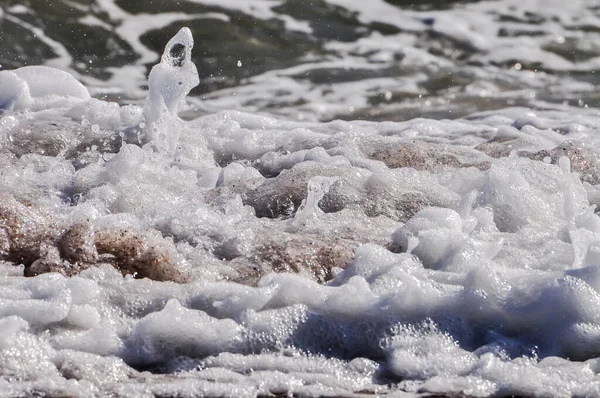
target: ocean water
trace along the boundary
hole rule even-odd
[[[297,396],[301,397],[534,396],[600,396],[600,111],[596,71],[600,64],[600,7],[592,0],[403,1],[393,0],[197,0],[170,2],[96,0],[3,2],[0,9],[0,397],[96,397]]]

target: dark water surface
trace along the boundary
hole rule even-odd
[[[347,119],[398,120],[421,116],[454,118],[478,111],[517,105],[544,108],[548,103],[597,106],[600,98],[592,88],[599,81],[595,70],[600,61],[600,9],[593,0],[566,4],[552,2],[542,9],[536,1],[428,1],[422,2],[391,0],[374,2],[307,0],[257,1],[129,1],[121,0],[83,1],[0,1],[3,15],[0,19],[0,63],[4,69],[45,63],[75,72],[90,87],[96,96],[126,101],[142,98],[146,75],[170,37],[182,26],[190,26],[196,41],[193,55],[202,82],[194,91],[200,111],[231,108],[285,115],[292,118],[327,120],[338,117]]]

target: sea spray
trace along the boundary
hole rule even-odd
[[[190,58],[194,43],[191,32],[188,28],[184,27],[168,42],[162,55],[160,63],[153,67],[148,78],[148,95],[144,107],[144,125],[142,129],[145,135],[145,140],[158,150],[173,153],[177,146],[181,128],[181,124],[178,114],[181,105],[190,90],[199,84],[199,79],[196,67]]]

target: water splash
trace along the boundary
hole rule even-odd
[[[190,29],[184,26],[166,45],[160,62],[152,68],[148,79],[149,91],[144,108],[145,125],[144,130],[146,141],[160,151],[173,152],[177,145],[180,128],[174,128],[173,123],[179,124],[178,112],[182,103],[192,88],[199,84],[198,70],[190,58],[194,43]]]

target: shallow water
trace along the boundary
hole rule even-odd
[[[600,111],[596,108],[595,73],[599,59],[600,10],[593,1],[536,1],[422,2],[417,8],[404,1],[224,1],[156,2],[97,1],[0,3],[0,61],[3,71],[35,63],[60,68],[75,77],[37,67],[0,75],[0,211],[0,396],[345,396],[453,394],[472,396],[600,396],[600,217],[595,213],[600,200]],[[184,30],[169,42],[182,26],[190,26],[195,44]]]

